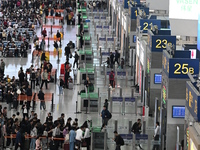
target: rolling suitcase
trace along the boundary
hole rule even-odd
[[[27,58],[27,51],[25,51],[24,54],[24,58]]]
[[[64,146],[64,150],[69,150],[69,143],[65,143]]]
[[[73,89],[73,83],[69,83],[68,86],[69,89]]]

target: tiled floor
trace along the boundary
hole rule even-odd
[[[78,85],[74,84],[73,90],[64,89],[64,95],[58,96],[58,88],[57,84],[51,83],[50,82],[48,91],[44,89],[44,93],[54,93],[54,104],[53,119],[59,118],[61,113],[65,113],[65,121],[68,117],[77,118],[79,119],[79,124],[82,124],[85,120],[89,119],[93,119],[93,126],[101,126],[101,118],[98,113],[94,113],[84,114],[83,112],[79,114],[75,114],[76,108],[77,92],[83,89],[83,85]],[[128,127],[129,121],[135,122],[137,119],[142,117],[134,115],[134,109],[135,107],[133,103],[126,104],[125,109],[126,114],[124,115],[121,114],[121,104],[115,103],[113,106],[113,112],[112,118],[109,122],[108,129],[108,136],[109,138],[113,137],[114,125],[114,121],[117,120],[118,122],[118,132],[121,134],[128,134]],[[50,55],[50,61],[54,68],[58,69],[57,76],[59,76],[60,65],[65,62],[64,48],[69,41],[76,42],[76,36],[77,28],[74,26],[67,26],[65,22],[64,27],[64,37],[62,41],[62,54],[58,63],[57,59],[57,55]],[[5,74],[11,76],[17,76],[19,68],[22,66],[24,69],[30,67],[32,63],[32,52],[34,51],[34,47],[28,54],[28,58],[3,58],[6,64]],[[95,91],[98,91],[98,87],[99,88],[101,99],[101,108],[103,105],[104,99],[107,98],[108,93],[108,76],[106,77],[107,81],[105,81],[105,76],[101,74],[102,66],[100,67],[98,58],[94,58],[94,63],[97,67],[96,77],[95,84]],[[130,86],[133,83],[129,80],[130,76],[130,73],[127,80],[125,77],[120,77],[117,81],[117,87],[123,87],[122,96],[131,97],[131,90]],[[39,108],[39,103],[37,100],[36,105],[37,103],[36,111],[42,122],[43,122],[49,111],[51,111],[51,101],[46,101],[47,111],[41,111]],[[153,118],[141,118],[146,121],[146,127],[153,126]],[[111,96],[119,96],[119,88],[117,88],[111,92]],[[110,140],[108,140],[108,146],[110,150],[114,150],[114,143]],[[53,51],[53,41],[50,41],[50,47],[45,49]],[[123,150],[132,149],[131,146],[123,146],[122,148]],[[149,137],[153,137],[153,130],[148,130]],[[54,36],[49,34],[50,28],[46,28],[48,32],[47,37],[51,37]],[[37,31],[38,36],[40,37],[41,30],[40,27]],[[10,110],[8,115],[12,115],[16,111]],[[48,25],[52,24],[51,19],[48,19],[47,24]],[[38,93],[39,89],[38,87],[32,91]],[[54,25],[60,25],[57,19]],[[53,28],[53,35],[58,30]],[[142,145],[144,149],[148,149],[146,145]],[[130,72],[130,68],[127,67],[126,71]],[[74,59],[70,59],[70,63],[73,63]],[[73,77],[73,70],[70,75]],[[96,55],[99,55],[96,50]],[[94,50],[96,45],[95,45],[94,43]],[[94,38],[93,40],[95,44],[95,42]],[[46,43],[47,46],[47,40]],[[137,111],[140,112],[140,110]]]

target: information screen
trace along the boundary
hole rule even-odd
[[[162,75],[160,74],[154,74],[154,84],[161,84],[162,80]]]
[[[185,116],[185,106],[172,106],[172,118],[184,118]]]
[[[200,6],[199,8],[200,4],[200,0],[169,0],[169,18],[179,19],[190,20],[198,20],[198,13]]]

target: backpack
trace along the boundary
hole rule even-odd
[[[120,145],[123,146],[124,145],[124,141],[122,137],[120,135]]]
[[[112,114],[108,111],[108,119],[111,119],[112,118]]]
[[[114,77],[112,72],[110,75],[111,80],[112,79],[114,78]]]

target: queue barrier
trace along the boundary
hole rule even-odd
[[[62,17],[51,16],[47,16],[44,18],[51,19],[55,19],[62,20],[64,18]]]

